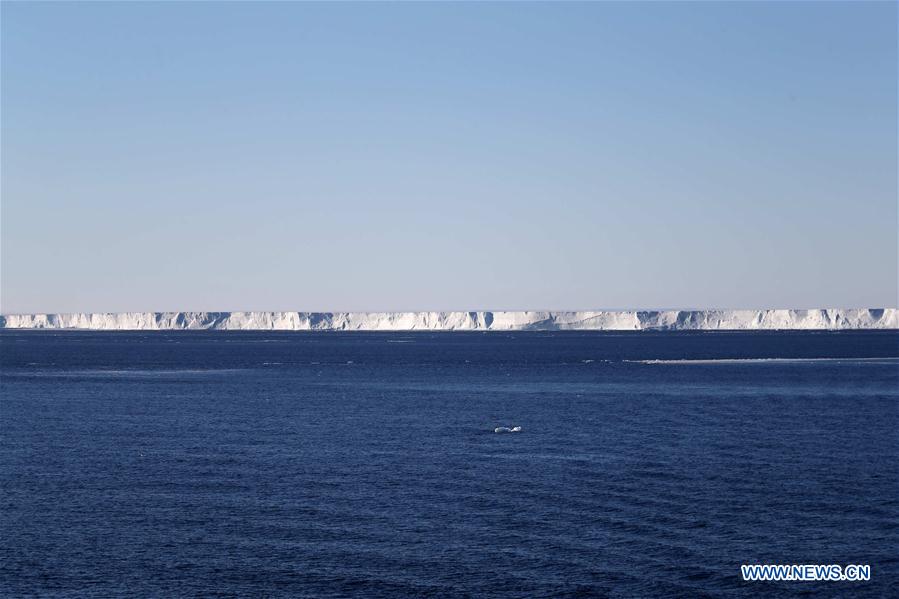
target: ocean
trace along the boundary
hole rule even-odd
[[[0,353],[0,594],[92,596],[526,597],[609,596],[889,596],[899,588],[899,332],[672,332],[358,333],[1,331]],[[743,582],[741,564],[870,564],[869,582]],[[495,427],[515,427],[521,432],[496,434]]]

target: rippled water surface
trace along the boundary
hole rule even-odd
[[[0,332],[2,447],[0,458],[0,594],[144,595],[473,596],[736,596],[811,594],[889,597],[899,586],[899,338],[898,333],[420,333],[108,333]],[[742,563],[871,563],[869,583],[743,583],[738,569]],[[520,433],[494,434],[498,426],[522,426]]]

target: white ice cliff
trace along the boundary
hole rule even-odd
[[[774,309],[757,310],[641,311],[590,311],[568,312],[513,311],[439,312],[157,312],[38,314],[13,314],[0,316],[0,328],[13,329],[158,330],[279,330],[302,331],[502,331],[525,330],[792,330],[885,329],[899,329],[899,309],[822,309],[800,310]]]

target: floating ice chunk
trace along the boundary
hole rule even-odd
[[[494,430],[495,433],[504,433],[521,432],[522,429],[521,426],[516,426],[511,428],[507,427],[496,427]]]

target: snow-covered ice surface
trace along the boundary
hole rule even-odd
[[[799,310],[777,309],[750,310],[582,311],[575,312],[517,311],[431,312],[149,312],[38,314],[13,314],[0,316],[0,328],[13,329],[152,330],[278,330],[301,331],[462,331],[573,330],[830,330],[857,329],[899,329],[899,309],[881,309],[821,309]]]

